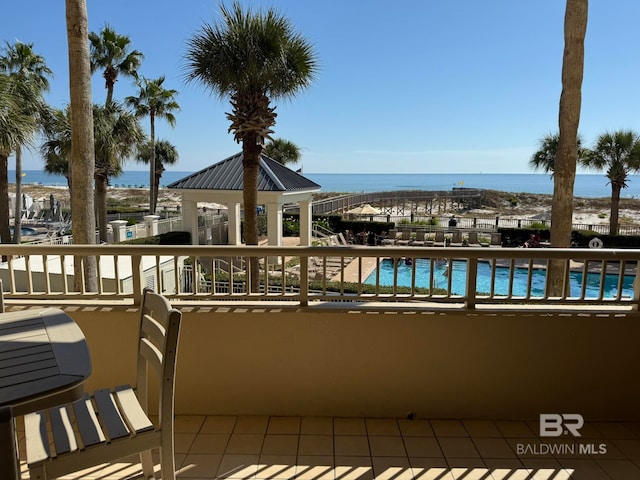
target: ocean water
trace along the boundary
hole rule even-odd
[[[363,193],[382,191],[415,190],[449,190],[459,187],[489,189],[511,192],[524,192],[540,194],[553,194],[553,180],[546,174],[533,173],[517,174],[468,174],[464,173],[446,174],[335,174],[305,173],[304,176],[319,184],[323,192]],[[607,179],[603,174],[577,174],[573,193],[577,197],[611,197],[611,189]],[[121,176],[111,179],[111,185],[117,187],[134,187],[149,188],[149,175],[147,171],[125,171]],[[22,180],[24,184],[37,184],[59,186],[66,186],[66,180],[63,176],[51,175],[39,170],[26,170]],[[640,175],[631,175],[628,182],[629,188],[622,190],[622,198],[640,198]],[[160,184],[163,187],[192,173],[183,171],[165,171]],[[15,172],[9,170],[9,181],[15,180]]]

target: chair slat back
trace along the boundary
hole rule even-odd
[[[175,373],[178,341],[181,319],[181,312],[173,308],[166,298],[148,289],[144,289],[141,311],[138,356],[137,385],[136,386],[138,397],[143,408],[148,412],[148,385],[149,365],[153,368],[159,383],[159,427],[164,428],[172,425],[174,397]]]

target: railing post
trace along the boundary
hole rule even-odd
[[[140,305],[142,301],[143,284],[142,279],[143,274],[142,269],[142,257],[139,255],[132,255],[131,258],[132,267],[133,295],[134,305]]]
[[[475,309],[476,301],[476,283],[478,262],[477,258],[473,257],[468,259],[467,268],[466,291],[466,296],[467,300],[466,305],[467,309]]]
[[[309,257],[306,255],[301,255],[300,258],[300,307],[308,307],[309,281],[309,271],[308,267],[309,263]]]

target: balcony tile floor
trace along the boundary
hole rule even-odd
[[[420,420],[356,418],[239,416],[177,416],[175,424],[175,441],[177,477],[183,479],[277,480],[529,480],[625,480],[640,479],[640,423],[591,423],[583,426],[581,438],[540,439],[536,422],[469,420]],[[114,479],[141,478],[141,473],[135,458],[112,465],[104,465],[64,478],[77,479]]]

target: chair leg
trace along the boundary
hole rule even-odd
[[[162,448],[161,446],[160,450],[161,470],[162,480],[175,480],[175,464],[173,448]]]
[[[140,459],[143,471],[143,475],[145,479],[155,479],[154,468],[152,457],[152,451],[148,450],[140,453]]]

